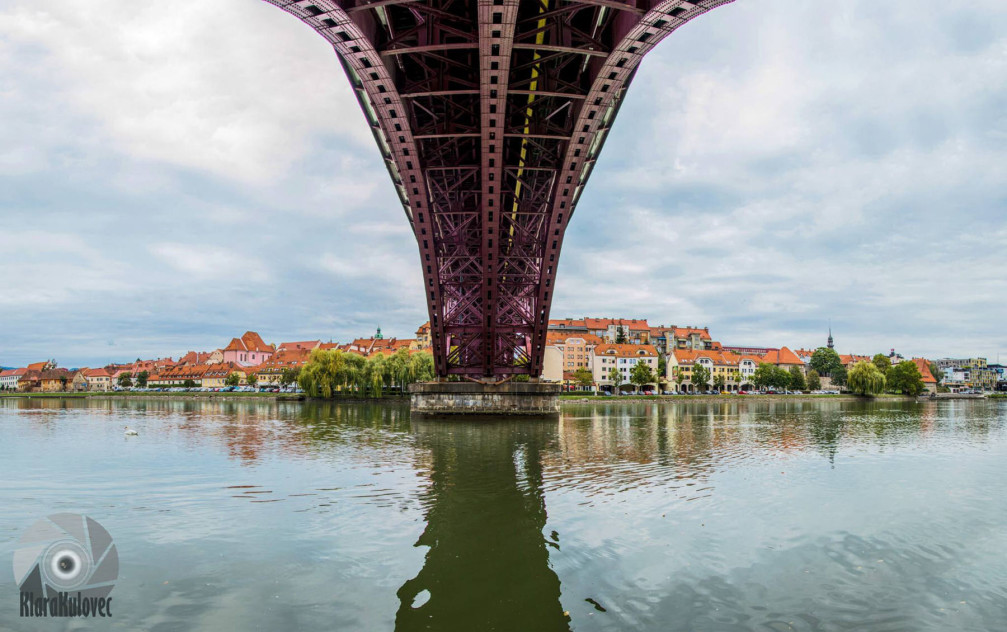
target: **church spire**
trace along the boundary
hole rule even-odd
[[[831,324],[830,322],[829,329],[829,334],[827,342],[827,346],[830,350],[834,348],[834,342],[831,330]]]

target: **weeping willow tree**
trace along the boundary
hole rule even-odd
[[[309,397],[330,398],[339,396],[372,397],[383,397],[390,387],[397,387],[400,393],[406,392],[408,385],[414,382],[430,380],[434,375],[433,356],[426,352],[411,353],[404,348],[388,355],[378,353],[366,358],[358,354],[335,350],[317,350],[312,351],[298,378],[299,385]]]
[[[867,361],[862,361],[855,364],[849,371],[847,377],[847,386],[855,393],[861,395],[874,395],[880,393],[884,390],[886,383],[885,375],[881,371],[873,362]]]

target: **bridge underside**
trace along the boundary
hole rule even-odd
[[[563,235],[626,90],[642,57],[662,39],[690,19],[732,0],[373,0],[266,0],[301,19],[332,43],[357,94],[397,188],[419,246],[437,374],[500,379],[517,374],[540,375],[542,368],[548,321]]]

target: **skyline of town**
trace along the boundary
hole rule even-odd
[[[703,392],[705,382],[724,392],[743,394],[754,387],[785,383],[800,391],[845,388],[847,376],[857,365],[868,364],[884,373],[917,374],[921,391],[934,392],[1007,391],[1007,367],[983,358],[929,358],[904,355],[891,348],[888,353],[855,353],[837,349],[831,329],[824,345],[801,348],[725,344],[713,337],[708,327],[654,325],[643,318],[586,318],[549,320],[541,381],[559,384],[566,389],[642,389],[651,393],[673,394]],[[178,357],[144,358],[89,367],[65,367],[54,358],[0,371],[0,390],[27,392],[106,392],[121,388],[197,388],[208,390],[238,386],[277,389],[290,387],[315,360],[325,365],[326,357],[315,353],[336,351],[360,357],[359,361],[379,372],[407,366],[418,374],[433,368],[431,323],[425,322],[416,329],[414,338],[385,337],[379,327],[373,335],[338,344],[317,339],[267,343],[257,331],[247,331],[219,348],[189,351]],[[899,381],[897,388],[916,388]]]
[[[169,343],[159,346],[152,340],[149,346],[138,348],[134,353],[128,350],[110,351],[104,355],[98,354],[74,353],[73,347],[52,350],[40,353],[29,352],[11,353],[6,350],[4,342],[0,339],[0,367],[9,368],[23,367],[40,360],[54,358],[60,361],[60,365],[69,368],[89,367],[129,362],[139,358],[176,358],[198,349],[211,350],[222,346],[211,342],[217,338],[209,334],[191,338],[191,343]],[[933,347],[917,347],[893,344],[876,346],[838,336],[844,342],[836,344],[849,353],[868,355],[879,353],[888,353],[893,350],[907,357],[945,358],[966,357],[986,357],[990,363],[1000,363],[1000,351],[989,353],[975,352],[950,343]],[[376,330],[382,330],[386,338],[413,338],[416,331],[406,332],[386,329],[378,325],[370,331],[343,336],[301,334],[286,332],[276,333],[264,328],[247,328],[239,327],[228,330],[245,329],[260,332],[266,340],[319,340],[332,343],[340,343],[373,336]],[[788,339],[735,339],[728,334],[718,336],[730,346],[782,347],[815,349],[825,345],[825,338],[804,334]],[[655,327],[664,326],[695,327],[688,323],[658,322],[640,317]],[[918,348],[943,348],[946,352],[940,353],[917,351]],[[827,322],[824,335],[841,333]],[[699,325],[698,328],[722,330],[708,325]],[[197,340],[210,341],[209,344],[198,344]],[[550,322],[565,320],[561,318],[552,318]],[[107,345],[118,350],[121,345]],[[179,335],[165,337],[178,340]],[[1003,356],[1007,360],[1007,350]]]

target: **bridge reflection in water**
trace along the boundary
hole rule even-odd
[[[415,545],[429,547],[422,570],[398,590],[399,605],[395,629],[400,632],[431,629],[553,631],[570,629],[560,601],[560,582],[549,561],[550,547],[559,549],[558,534],[543,535],[547,517],[543,488],[542,452],[555,448],[557,432],[556,420],[528,421],[439,422],[430,420],[414,423],[414,428],[430,455],[429,473],[430,487],[424,498],[427,526]]]

